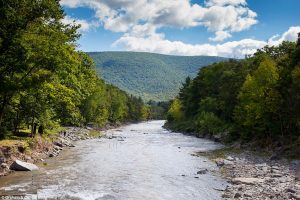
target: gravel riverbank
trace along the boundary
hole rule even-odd
[[[225,178],[228,180],[229,184],[223,192],[222,198],[226,199],[246,199],[250,200],[255,199],[271,199],[282,200],[289,199],[300,200],[300,160],[289,161],[285,159],[275,160],[256,155],[252,152],[248,151],[242,151],[243,152],[238,154],[228,153],[221,158],[211,153],[207,155],[213,159]],[[199,153],[198,155],[203,155],[203,153]]]

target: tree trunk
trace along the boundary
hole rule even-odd
[[[38,129],[38,132],[41,136],[44,132],[44,128],[41,124]]]
[[[5,95],[4,94],[3,98],[0,108],[0,127],[1,125],[4,117],[4,113],[5,107],[7,103],[7,96]]]
[[[33,136],[34,138],[36,134],[37,124],[37,123],[34,123],[33,128]]]
[[[32,139],[34,136],[34,132],[35,130],[33,129],[37,128],[35,126],[34,120],[35,122],[35,116],[33,112],[33,115],[31,123],[31,135]]]

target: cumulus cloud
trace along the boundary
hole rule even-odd
[[[156,33],[159,28],[164,27],[186,28],[200,26],[206,27],[209,31],[213,32],[217,35],[219,35],[218,40],[221,40],[221,32],[224,39],[229,37],[230,32],[237,32],[245,30],[257,23],[256,13],[251,10],[247,7],[246,0],[208,0],[203,6],[199,4],[193,3],[189,0],[150,0],[134,0],[136,1],[128,0],[62,0],[61,2],[62,6],[75,7],[85,6],[94,9],[97,17],[103,24],[105,29],[116,32],[130,33],[137,26],[147,24],[155,29]],[[228,33],[226,38],[224,32]]]
[[[89,22],[85,20],[80,19],[76,19],[69,16],[65,16],[65,17],[66,18],[62,19],[62,23],[67,24],[80,25],[80,27],[79,31],[81,32],[85,32],[93,28],[95,28],[99,26],[99,23],[95,21]]]
[[[152,35],[145,37],[137,37],[129,35],[125,35],[115,42],[113,45],[124,45],[128,50],[133,51],[155,52],[159,53],[177,55],[197,55],[220,56],[238,58],[242,58],[246,55],[250,55],[256,52],[256,50],[265,46],[266,45],[277,45],[284,41],[296,41],[298,32],[300,32],[300,27],[290,27],[289,30],[282,34],[282,36],[276,36],[271,38],[268,42],[264,41],[257,40],[251,39],[245,39],[238,41],[232,41],[221,44],[211,45],[213,44],[197,44],[193,45],[184,43],[180,41],[171,41],[164,38],[164,35]]]
[[[222,41],[228,38],[232,37],[231,34],[227,33],[229,32],[221,31],[219,31],[215,33],[215,37],[210,37],[209,40],[212,41],[216,41],[214,42],[221,41]]]
[[[290,27],[286,32],[281,35],[283,36],[277,35],[275,35],[268,40],[268,44],[271,45],[277,45],[283,42],[284,41],[296,41],[298,37],[298,33],[300,33],[300,27],[298,26],[292,26],[294,27]]]
[[[288,31],[281,35],[271,37],[267,42],[253,39],[245,39],[238,41],[232,41],[219,44],[187,44],[180,41],[171,41],[166,38],[164,34],[159,32],[163,27],[170,27],[182,29],[201,26],[206,27],[208,31],[212,32],[215,36],[208,38],[210,41],[221,42],[231,37],[233,33],[247,30],[257,23],[257,14],[247,7],[247,0],[205,0],[203,5],[191,2],[190,0],[102,0],[60,0],[63,6],[74,8],[79,7],[88,7],[94,10],[96,17],[106,30],[123,33],[123,36],[113,43],[113,46],[122,46],[126,49],[132,51],[141,51],[154,52],[166,54],[185,55],[205,55],[242,58],[247,54],[253,54],[257,49],[267,45],[277,45],[285,40],[294,41],[297,37],[297,33],[300,32],[300,27],[290,27]],[[82,20],[75,22],[82,24],[82,29],[87,30],[91,27],[88,22]]]

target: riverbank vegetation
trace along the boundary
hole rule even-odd
[[[247,143],[255,142],[264,147],[272,144],[281,145],[300,142],[299,132],[300,128],[300,52],[299,39],[298,44],[291,42],[284,42],[278,46],[267,46],[259,50],[252,56],[248,56],[242,60],[231,60],[210,65],[202,68],[194,79],[187,78],[178,95],[172,102],[169,108],[167,126],[172,129],[193,133],[201,137],[206,136],[215,138],[228,142],[233,142],[238,140]]]
[[[42,134],[52,132],[62,125],[72,125],[77,126],[89,124],[100,127],[110,124],[121,123],[127,121],[136,121],[148,119],[150,107],[144,105],[142,98],[137,98],[128,94],[114,86],[107,84],[97,76],[96,69],[93,62],[89,56],[82,52],[78,51],[76,41],[80,36],[77,25],[62,23],[64,12],[58,1],[38,0],[8,0],[1,2],[0,7],[0,130],[0,138],[15,138],[19,136],[33,136],[38,132]]]

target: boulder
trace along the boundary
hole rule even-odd
[[[19,160],[15,160],[11,165],[10,168],[11,170],[20,171],[31,171],[38,170],[38,167],[35,165],[31,163],[27,163]]]

